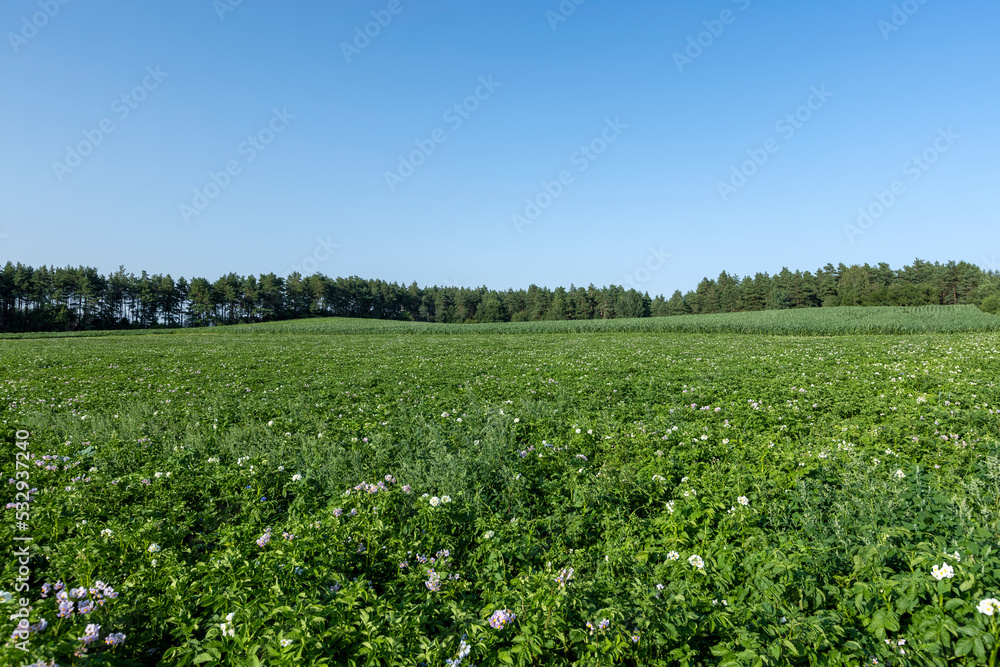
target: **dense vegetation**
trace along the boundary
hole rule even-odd
[[[773,276],[763,273],[741,279],[723,272],[715,281],[707,278],[686,295],[677,290],[669,299],[622,286],[546,288],[533,285],[526,289],[500,291],[480,288],[406,286],[356,277],[331,278],[318,274],[307,277],[294,273],[284,279],[274,274],[241,276],[231,273],[216,280],[127,273],[122,269],[106,277],[93,268],[37,268],[8,262],[0,274],[0,331],[40,331],[204,326],[332,316],[444,323],[476,323],[633,318],[840,306],[907,306],[972,304],[991,314],[1000,311],[1000,275],[965,262],[931,263],[919,260],[897,271],[882,263],[876,266],[827,265],[814,273],[784,270]]]
[[[665,318],[649,318],[545,321],[506,323],[443,324],[360,318],[316,318],[225,326],[203,331],[201,335],[231,333],[267,335],[287,334],[357,335],[362,334],[439,335],[479,335],[595,333],[727,333],[808,336],[820,335],[1000,332],[1000,318],[985,313],[974,306],[881,307],[842,307],[676,316]],[[177,328],[144,329],[43,333],[0,333],[0,339],[180,334],[189,330]]]
[[[667,318],[644,318],[628,319],[449,325],[335,318],[312,319],[234,326],[231,330],[242,333],[266,334],[285,333],[350,334],[373,333],[422,334],[488,334],[492,335],[538,333],[724,333],[809,336],[814,335],[1000,332],[1000,318],[984,313],[973,306],[923,306],[919,307],[849,307],[675,316]]]
[[[27,575],[13,555],[3,560],[0,600],[4,620],[28,600],[30,635],[0,648],[0,663],[220,665],[721,665],[993,664],[997,653],[1000,586],[1000,333],[809,337],[608,332],[481,335],[471,326],[464,335],[344,334],[342,321],[325,323],[340,336],[292,331],[318,321],[262,325],[276,335],[249,335],[254,327],[142,335],[0,341],[0,440],[7,444],[1,467],[11,503],[0,533],[5,544],[26,545]],[[18,576],[26,577],[27,589],[10,594]]]

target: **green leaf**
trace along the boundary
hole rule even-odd
[[[974,652],[977,657],[981,659],[985,657],[986,651],[981,635],[973,638],[974,648]]]

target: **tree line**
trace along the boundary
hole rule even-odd
[[[815,272],[782,270],[773,276],[763,272],[742,278],[723,272],[715,279],[704,278],[692,291],[655,296],[622,286],[549,288],[532,285],[526,289],[497,290],[448,286],[419,287],[357,277],[331,278],[321,274],[280,277],[272,273],[243,276],[230,273],[215,280],[127,273],[123,267],[106,277],[91,267],[34,267],[8,262],[0,273],[0,332],[169,327],[193,327],[329,316],[455,323],[653,317],[689,314],[842,306],[973,304],[992,314],[1000,311],[1000,273],[963,262],[932,263],[918,259],[897,271],[885,263],[845,266],[828,264]]]

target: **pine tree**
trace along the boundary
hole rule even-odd
[[[501,299],[492,294],[484,298],[477,311],[477,317],[476,321],[485,323],[502,322],[507,321],[507,315],[506,310]]]
[[[569,305],[567,301],[565,288],[557,287],[553,293],[552,299],[546,312],[545,317],[546,320],[564,320],[569,319]]]
[[[676,315],[682,315],[689,314],[691,311],[680,290],[675,290],[673,294],[667,303],[667,315],[671,316]]]

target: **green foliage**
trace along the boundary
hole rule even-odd
[[[982,601],[1000,597],[1000,399],[1000,335],[941,333],[846,336],[663,335],[670,330],[631,328],[680,318],[466,325],[409,324],[360,320],[313,320],[156,335],[0,341],[0,435],[9,453],[0,460],[12,504],[31,498],[0,527],[5,545],[30,535],[26,594],[34,627],[24,654],[12,642],[0,649],[0,665],[52,659],[63,665],[442,665],[756,665],[996,665],[1000,614],[986,615]],[[691,321],[744,321],[745,330],[832,326],[788,309],[753,323],[746,314],[696,316]],[[992,316],[961,307],[910,310],[909,325],[942,330]],[[894,311],[840,309],[855,331],[890,330]],[[96,600],[93,611],[59,616],[58,581],[74,603]],[[13,591],[22,562],[10,556],[0,566],[0,591]],[[100,625],[98,642],[82,643],[89,624]],[[5,619],[21,606],[17,599],[0,604]],[[108,646],[106,635],[121,632],[125,641]],[[14,434],[31,432],[22,448]]]
[[[271,274],[241,276],[231,272],[213,282],[201,277],[174,279],[169,275],[126,274],[123,267],[106,277],[91,267],[34,267],[8,262],[0,271],[0,332],[82,331],[214,326],[320,317],[343,317],[448,324],[604,320],[847,306],[986,305],[995,309],[989,298],[1000,293],[1000,275],[965,262],[931,263],[919,259],[897,271],[885,263],[845,266],[828,264],[814,273],[783,269],[773,277],[764,272],[742,278],[722,272],[717,279],[703,278],[695,290],[682,294],[678,289],[669,300],[621,286],[550,288],[531,285],[526,289],[500,291],[477,287],[403,285],[355,276],[333,278],[317,273],[307,277],[295,272],[284,278]],[[731,326],[681,324],[666,331],[735,331]],[[824,325],[824,331],[842,333],[845,329]],[[923,331],[928,329],[907,327],[904,331]]]
[[[995,315],[1000,314],[1000,295],[992,294],[983,300],[979,307],[983,312]]]
[[[247,334],[398,335],[463,335],[603,333],[697,333],[808,336],[984,332],[1000,332],[1000,322],[975,306],[876,307],[834,307],[817,309],[774,310],[766,311],[631,319],[491,322],[492,306],[483,314],[479,324],[452,324],[409,322],[352,318],[319,318],[200,329],[195,332],[175,329],[146,331],[100,331],[52,334],[0,334],[0,339],[93,337],[131,335],[173,335],[224,336],[234,333]]]
[[[1000,322],[972,306],[923,306],[919,307],[844,307],[677,316],[673,317],[600,320],[554,321],[467,325],[448,325],[336,318],[316,319],[235,326],[233,332],[265,334],[282,333],[319,334],[490,334],[643,333],[702,333],[811,336],[866,334],[896,334],[978,332],[1000,332]]]

